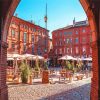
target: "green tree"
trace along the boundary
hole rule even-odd
[[[28,64],[25,64],[27,63],[22,61],[19,68],[21,72],[21,75],[22,83],[27,83],[28,79],[28,76],[32,74],[32,70]]]
[[[39,62],[37,57],[36,60],[36,61],[34,69],[36,71],[40,71]]]
[[[48,70],[48,66],[47,61],[44,61],[44,70]]]

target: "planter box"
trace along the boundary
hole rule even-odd
[[[49,71],[47,70],[43,70],[42,75],[42,83],[44,84],[49,83]]]
[[[9,82],[13,82],[14,75],[7,74],[9,75],[6,76],[6,80]]]

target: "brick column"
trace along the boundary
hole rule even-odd
[[[4,43],[0,41],[0,100],[8,100],[8,92],[6,82],[6,73],[7,59],[7,43]]]
[[[100,100],[100,6],[95,5],[96,8],[94,10],[95,19],[96,25],[95,23],[96,29],[95,27],[96,30],[96,34],[95,32],[96,35],[95,34],[96,37],[95,41],[96,40],[94,43],[93,41],[92,48],[93,53],[92,51],[93,63],[93,76],[91,86],[91,100]],[[100,4],[100,1],[97,3]]]
[[[100,40],[99,40],[95,42],[94,42],[92,46],[93,54],[92,52],[93,60],[93,76],[91,86],[91,100],[100,100]]]

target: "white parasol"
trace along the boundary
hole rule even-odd
[[[23,54],[23,56],[22,54],[20,58],[23,59],[30,59],[30,60],[36,55],[28,54]]]
[[[86,58],[82,58],[82,60],[88,61],[92,61],[92,58],[90,57]]]
[[[37,55],[36,54],[33,58],[33,60],[36,60],[38,58],[40,60],[44,60],[44,57]]]
[[[71,56],[67,55],[64,56],[58,59],[59,60],[75,60],[75,58]]]

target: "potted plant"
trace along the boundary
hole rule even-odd
[[[65,69],[66,67],[66,77],[69,78],[70,83],[72,80],[73,73],[74,67],[73,66],[75,65],[71,64],[68,60],[66,64],[66,65]]]
[[[36,78],[37,76],[38,78],[40,70],[39,66],[39,62],[37,57],[36,60],[36,61],[34,69],[35,71],[34,73]]]
[[[31,74],[31,69],[28,64],[24,63],[26,62],[21,62],[20,69],[21,73],[21,77],[22,83],[28,83],[28,78]]]
[[[43,84],[48,83],[49,83],[49,74],[47,61],[45,59],[44,64],[44,66],[42,74],[42,83],[45,83]]]

